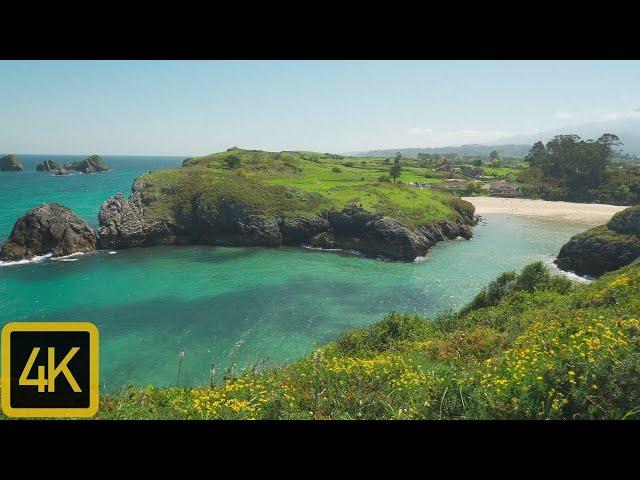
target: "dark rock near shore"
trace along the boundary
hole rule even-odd
[[[36,170],[39,171],[44,171],[46,172],[59,170],[61,166],[57,163],[51,160],[45,160],[37,165]]]
[[[62,176],[69,175],[68,171],[63,167],[60,167],[56,173],[57,176]]]
[[[89,252],[95,249],[96,243],[96,235],[86,223],[78,217],[68,208],[56,203],[49,203],[33,209],[19,218],[15,224],[10,236],[0,249],[0,259],[6,261],[13,261],[25,259],[50,253],[55,257],[68,255],[81,252]]]
[[[581,275],[599,276],[622,267],[632,262],[640,256],[640,206],[629,208],[618,213],[605,225],[599,226],[572,237],[561,249],[555,263],[563,270],[572,271]]]
[[[16,154],[11,154],[0,157],[0,171],[19,171],[23,170],[22,164]]]

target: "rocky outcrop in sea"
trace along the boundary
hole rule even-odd
[[[68,165],[64,165],[66,170],[74,170],[79,171],[83,173],[95,173],[107,171],[110,169],[107,165],[99,155],[93,155],[83,160]]]
[[[65,256],[77,253],[94,251],[96,244],[96,236],[92,229],[81,219],[66,207],[56,203],[48,203],[29,211],[17,220],[9,237],[0,249],[0,260],[7,261],[14,261],[27,259],[51,253],[53,257]]]
[[[0,157],[0,171],[19,171],[23,170],[22,165],[17,155],[13,154],[9,154],[2,157]]]
[[[56,162],[51,160],[45,160],[37,165],[36,170],[42,172],[56,171],[59,170],[61,166]]]

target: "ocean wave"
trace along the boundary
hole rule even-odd
[[[0,261],[0,267],[5,266],[11,266],[28,264],[41,262],[53,256],[51,252],[46,254],[41,256],[35,256],[30,259],[26,259],[15,261]]]
[[[315,247],[307,245],[302,246],[304,249],[316,251],[333,252],[341,252],[344,250],[337,248],[327,248]]]
[[[545,256],[543,262],[549,269],[557,274],[565,277],[572,281],[579,283],[589,283],[593,282],[596,278],[589,276],[581,276],[571,271],[566,271],[559,268],[554,262],[556,256]]]
[[[76,257],[85,255],[88,253],[84,252],[77,252],[72,254],[64,256],[56,257],[52,258],[52,260],[57,261],[77,261]]]

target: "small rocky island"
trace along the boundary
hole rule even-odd
[[[67,175],[69,170],[79,171],[86,174],[103,172],[109,170],[109,167],[99,155],[93,155],[83,160],[64,165],[63,165],[51,160],[46,160],[37,165],[36,170],[42,172],[46,172],[57,171],[56,175]]]
[[[23,169],[21,162],[16,154],[11,154],[0,157],[0,171],[22,171]]]
[[[640,256],[640,206],[634,206],[615,214],[607,224],[593,228],[573,237],[562,247],[555,262],[561,269],[583,275],[598,276],[617,269],[629,264]]]
[[[94,251],[96,244],[96,236],[91,228],[68,208],[56,203],[48,203],[29,211],[17,220],[9,237],[0,249],[0,260],[9,261],[28,259],[50,253],[55,257],[70,255],[76,253]]]
[[[36,170],[42,172],[46,172],[59,170],[61,166],[57,162],[50,160],[45,160],[37,165]]]
[[[104,172],[109,170],[109,168],[102,158],[98,155],[93,155],[81,161],[72,163],[64,166],[66,170],[73,170],[81,172],[86,174],[91,173],[95,173]]]

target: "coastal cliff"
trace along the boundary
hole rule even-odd
[[[474,209],[469,203],[444,193],[421,190],[402,185],[382,184],[366,177],[376,175],[376,170],[349,167],[342,157],[304,152],[268,152],[232,149],[219,154],[186,160],[181,169],[161,170],[142,175],[135,180],[128,200],[121,193],[105,201],[99,212],[98,247],[113,249],[158,245],[202,244],[224,246],[308,246],[320,248],[355,250],[364,255],[409,261],[426,254],[439,240],[472,237],[471,226],[475,224]]]
[[[557,258],[556,263],[561,269],[575,272],[581,275],[599,276],[629,264],[640,256],[640,206],[634,206],[615,214],[608,223],[594,228],[573,237],[562,247]]]

